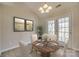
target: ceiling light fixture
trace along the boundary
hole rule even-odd
[[[48,13],[52,8],[52,6],[47,6],[49,5],[45,3],[43,6],[38,9],[41,13]]]

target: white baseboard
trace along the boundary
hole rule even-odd
[[[19,44],[17,45],[3,50],[1,50],[0,54],[1,56],[1,53],[7,51],[20,47]],[[24,45],[26,43],[27,46],[30,42],[26,42],[28,43],[24,42],[23,41]]]
[[[79,51],[79,49],[73,48],[72,47],[73,50],[78,51]]]
[[[75,48],[67,48],[75,51],[79,51],[79,49]]]
[[[7,51],[14,49],[19,47],[19,45],[17,45],[12,47],[2,50],[1,49],[1,53]]]
[[[1,50],[0,52],[0,57],[1,55]]]

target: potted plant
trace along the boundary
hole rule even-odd
[[[43,31],[42,26],[37,26],[37,29],[38,39],[42,39],[42,37]]]

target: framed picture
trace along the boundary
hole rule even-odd
[[[17,17],[13,17],[13,24],[14,32],[20,32],[29,31],[33,31],[33,21],[32,20],[28,20],[23,18]]]
[[[17,32],[25,31],[25,19],[17,17],[15,17],[13,18],[14,22],[13,26],[14,24],[14,31]]]
[[[28,31],[32,31],[33,29],[33,21],[31,20],[27,20],[26,23],[26,30]]]

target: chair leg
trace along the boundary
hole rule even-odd
[[[32,53],[34,50],[36,53],[37,56],[37,50],[33,48],[33,45],[30,53]]]
[[[33,52],[33,47],[32,46],[30,54],[31,53]]]
[[[37,50],[35,50],[36,54],[37,57]]]

